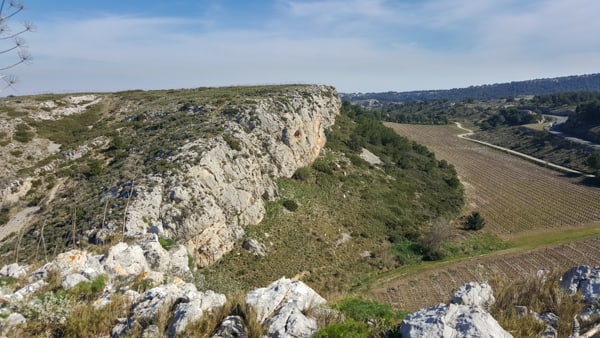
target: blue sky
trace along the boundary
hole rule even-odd
[[[36,24],[37,32],[24,35],[34,62],[30,65],[17,67],[9,71],[20,79],[15,90],[5,90],[2,94],[30,94],[50,92],[112,91],[131,89],[156,89],[232,85],[293,83],[319,83],[333,85],[343,92],[395,91],[454,88],[481,84],[600,72],[600,21],[596,17],[600,10],[600,0],[382,0],[174,0],[170,1],[22,0],[27,8],[10,22],[15,30],[22,20]],[[4,64],[9,63],[7,55],[2,55]]]

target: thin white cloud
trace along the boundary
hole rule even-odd
[[[134,88],[171,88],[219,85],[296,82],[333,84],[343,91],[374,91],[446,88],[541,77],[597,72],[596,60],[600,58],[600,45],[591,36],[600,30],[600,20],[595,20],[594,14],[600,12],[600,3],[593,0],[571,0],[567,6],[563,0],[539,0],[515,7],[516,1],[482,0],[432,0],[408,3],[382,0],[350,0],[302,1],[280,0],[277,7],[279,11],[253,30],[219,29],[211,21],[219,18],[135,17],[105,15],[39,24],[39,32],[28,38],[36,64],[19,70],[23,74],[20,88],[29,92],[49,90],[110,90]],[[226,9],[216,6],[211,13],[226,14]],[[456,42],[461,44],[455,48],[444,46]]]

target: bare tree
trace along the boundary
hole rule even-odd
[[[16,15],[22,11],[25,7],[22,3],[15,0],[8,1],[0,0],[0,42],[3,42],[0,46],[0,55],[4,56],[9,58],[5,65],[0,65],[0,78],[5,81],[6,86],[0,89],[0,91],[12,86],[17,81],[14,75],[7,74],[4,72],[21,64],[26,64],[32,62],[32,57],[27,50],[25,41],[21,36],[26,33],[34,31],[34,26],[30,23],[23,23],[23,27],[13,31],[11,27],[11,19]]]

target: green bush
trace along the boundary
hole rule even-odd
[[[223,138],[230,148],[237,151],[241,151],[242,149],[239,141],[227,135],[223,135]]]
[[[349,319],[342,323],[337,323],[329,325],[319,330],[315,335],[316,338],[361,338],[369,336],[369,329],[365,323],[355,321],[351,319]]]
[[[334,171],[334,164],[320,158],[315,161],[312,166],[314,169],[323,173],[331,175]]]
[[[337,306],[337,308],[350,318],[359,321],[363,321],[363,322],[379,320],[386,322],[390,322],[403,316],[401,313],[395,312],[389,304],[384,304],[373,301],[363,300],[356,298],[344,298]]]
[[[299,206],[294,200],[284,200],[282,204],[286,209],[293,212],[297,210]]]
[[[92,300],[96,298],[103,291],[106,286],[107,276],[103,274],[88,282],[82,282],[78,284],[68,292],[77,296],[81,299]]]
[[[166,250],[168,250],[176,244],[176,241],[172,239],[163,237],[159,237],[159,239],[158,239],[161,246]]]
[[[474,231],[482,229],[485,225],[485,221],[481,215],[478,211],[475,211],[466,217],[464,224],[464,228],[467,230],[472,230]]]
[[[24,143],[26,143],[32,140],[35,134],[31,131],[31,129],[28,125],[24,123],[21,123],[16,126],[16,130],[14,135],[14,139],[19,142]]]
[[[9,219],[10,219],[9,215],[10,209],[6,207],[4,207],[0,209],[0,225],[4,225],[4,224],[8,223]]]
[[[310,178],[311,174],[311,169],[308,167],[299,167],[295,172],[292,177],[293,179],[301,181],[306,181]]]

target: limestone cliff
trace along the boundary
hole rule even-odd
[[[160,91],[140,91],[87,95],[52,95],[5,99],[0,104],[0,152],[6,160],[0,167],[5,174],[0,177],[0,206],[1,210],[0,241],[12,241],[10,234],[28,229],[21,246],[36,248],[43,232],[54,238],[47,248],[56,251],[89,240],[93,243],[105,243],[123,237],[141,237],[150,232],[185,245],[199,267],[209,265],[231,250],[243,235],[245,225],[260,223],[265,211],[263,201],[277,198],[276,177],[291,177],[297,168],[308,165],[318,156],[325,143],[325,130],[333,124],[342,104],[335,89],[327,86],[293,85],[277,86],[206,88]]]
[[[301,92],[289,92],[284,99],[263,98],[230,114],[223,124],[226,133],[209,139],[201,138],[186,143],[170,158],[180,169],[176,174],[162,179],[150,176],[135,189],[137,195],[129,209],[126,227],[128,234],[134,235],[146,232],[150,227],[160,235],[182,241],[193,254],[198,267],[209,265],[231,250],[244,233],[243,226],[260,222],[264,214],[264,199],[277,198],[277,188],[273,179],[284,176],[290,178],[298,167],[307,166],[317,157],[325,143],[325,129],[333,124],[340,107],[340,101],[333,88],[322,86],[305,87]]]

